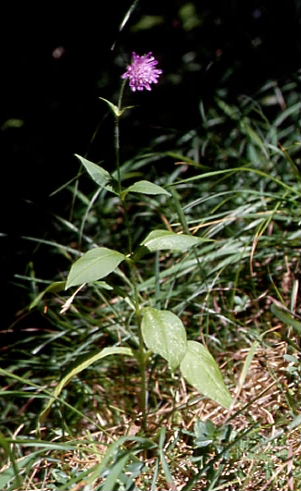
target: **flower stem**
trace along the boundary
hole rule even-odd
[[[145,434],[147,431],[147,424],[148,402],[148,390],[147,369],[146,356],[141,326],[142,320],[138,293],[136,280],[137,279],[133,278],[135,302],[135,312],[138,330],[139,347],[138,350],[137,357],[139,364],[140,373],[141,379],[141,387],[140,402],[142,417],[142,428]],[[132,269],[133,277],[135,274],[135,266],[133,263]]]
[[[117,191],[118,191],[120,198],[121,196],[121,183],[120,162],[120,138],[119,121],[119,117],[117,114],[115,117],[115,129],[114,133],[115,153],[115,157],[117,173],[117,187],[118,185]]]
[[[137,285],[137,276],[135,263],[130,259],[128,263],[132,280],[136,319],[137,323],[139,344],[137,354],[137,359],[139,367],[141,379],[141,391],[140,404],[142,416],[142,429],[146,434],[147,428],[148,394],[147,367],[146,364],[146,356],[141,328],[141,321],[140,300]],[[125,79],[121,86],[115,117],[115,131],[114,135],[115,153],[117,176],[117,189],[124,213],[124,218],[128,236],[128,244],[129,254],[132,255],[132,239],[131,226],[126,204],[126,198],[123,197],[122,192],[121,180],[120,161],[120,132],[119,121],[122,114],[122,103],[124,91],[127,82]]]
[[[115,156],[117,175],[117,180],[118,192],[121,199],[121,193],[122,189],[121,184],[120,159],[120,131],[119,122],[122,112],[122,101],[125,87],[126,83],[126,79],[122,83],[119,95],[117,108],[118,108],[117,114],[116,112],[115,115],[115,125],[114,138],[115,152]]]

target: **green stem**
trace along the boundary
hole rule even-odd
[[[128,246],[129,254],[133,253],[132,252],[132,247],[131,228],[128,216],[126,204],[125,200],[122,196],[121,176],[120,163],[120,127],[119,122],[122,112],[123,112],[122,107],[122,103],[125,87],[127,82],[125,79],[122,83],[118,99],[117,108],[117,115],[115,112],[115,133],[114,131],[115,156],[117,175],[117,189],[122,205],[124,212],[125,223],[126,225],[128,237]]]
[[[124,218],[127,231],[128,239],[128,251],[131,256],[133,251],[132,248],[132,232],[131,225],[129,219],[129,215],[127,211],[127,205],[125,200],[123,199],[121,199],[124,212]]]
[[[121,199],[121,190],[122,192],[121,183],[120,160],[120,131],[119,122],[122,112],[122,101],[126,83],[126,80],[124,80],[121,86],[117,105],[118,111],[116,115],[115,113],[115,128],[114,135],[115,155],[117,175],[118,191],[120,197]]]
[[[117,173],[117,183],[119,196],[121,196],[121,183],[120,162],[120,137],[119,120],[120,116],[116,115],[115,118],[115,128],[114,135],[115,153],[115,157]]]
[[[133,261],[130,258],[129,265],[134,290],[133,292],[137,325],[138,329],[138,334],[139,344],[137,358],[139,365],[141,380],[141,403],[140,401],[142,416],[142,429],[146,434],[147,428],[148,394],[147,368],[146,363],[146,356],[141,328],[141,317],[139,297],[137,286],[136,267]],[[127,210],[126,201],[122,196],[120,161],[120,131],[119,122],[122,112],[122,102],[124,91],[127,81],[124,80],[121,87],[117,106],[118,110],[115,116],[115,131],[114,135],[115,153],[117,176],[117,188],[124,212],[125,222],[128,235],[128,242],[129,254],[132,255],[132,240],[131,227],[129,217]]]
[[[147,423],[148,401],[148,389],[147,370],[146,355],[144,346],[144,342],[142,334],[141,325],[142,320],[141,315],[139,300],[139,295],[137,289],[137,285],[135,277],[134,280],[135,310],[138,332],[139,345],[138,352],[138,358],[141,380],[141,396],[140,400],[142,416],[142,427],[145,434],[147,431]],[[135,270],[134,272],[135,265],[132,265],[133,277],[135,274]]]

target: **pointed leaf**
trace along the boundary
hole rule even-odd
[[[166,359],[171,369],[173,370],[178,367],[186,352],[186,331],[181,321],[176,315],[169,311],[156,309],[150,307],[143,309],[141,329],[144,341],[147,347],[155,353],[159,354]]]
[[[119,27],[119,31],[121,32],[127,23],[133,13],[137,7],[138,1],[139,0],[134,0],[131,4],[129,8],[124,16],[122,21]],[[111,49],[112,50],[113,50],[115,45],[115,41]]]
[[[109,190],[112,190],[111,186],[107,186],[111,181],[111,177],[108,171],[105,170],[105,169],[98,165],[90,161],[79,155],[75,154],[75,155],[80,161],[85,168],[88,173],[95,183],[99,185],[101,188],[105,188]]]
[[[2,467],[0,473],[0,489],[11,489],[16,488],[16,481],[13,486],[5,487],[16,478],[16,464],[14,461],[11,465]],[[34,468],[37,461],[36,457],[42,453],[46,453],[44,448],[34,452],[30,452],[30,454],[19,459],[17,464],[19,472],[27,468],[28,470]],[[4,443],[4,437],[0,437],[0,444],[5,450]],[[11,457],[9,460],[12,461]]]
[[[66,289],[70,288],[69,287],[91,282],[98,280],[106,276],[115,270],[118,266],[125,258],[125,256],[119,252],[103,247],[95,248],[86,253],[73,264],[69,273],[66,284]]]
[[[133,356],[133,352],[130,348],[122,347],[106,347],[99,352],[89,355],[83,360],[71,369],[62,379],[56,387],[53,392],[53,394],[45,408],[40,415],[40,421],[42,422],[46,418],[49,411],[51,407],[54,402],[59,396],[61,392],[66,385],[73,377],[81,372],[95,362],[107,356],[117,354],[123,354],[129,356]]]
[[[188,249],[200,243],[201,239],[198,238],[191,235],[179,234],[165,230],[154,230],[146,237],[142,243],[147,248],[151,251],[155,251],[169,249],[169,250],[185,252]]]
[[[134,106],[126,106],[122,108],[117,108],[119,107],[112,103],[108,100],[102,97],[99,97],[99,99],[104,101],[109,107],[112,111],[114,115],[118,118],[124,114],[126,110],[136,107]]]
[[[136,182],[124,191],[127,193],[130,192],[141,193],[151,195],[158,195],[163,194],[168,196],[172,195],[162,187],[151,182],[146,180],[142,180]]]
[[[286,324],[293,327],[300,335],[301,333],[301,322],[296,320],[292,315],[292,314],[284,310],[285,307],[281,309],[281,308],[277,307],[275,303],[273,303],[271,307],[271,310],[274,315],[280,320]]]
[[[220,369],[212,356],[206,347],[199,343],[194,341],[187,341],[187,351],[181,363],[180,368],[183,375],[190,384],[207,397],[212,399],[222,405],[223,407],[227,408],[231,407],[232,399],[230,394],[224,383]]]
[[[118,107],[114,104],[108,100],[102,97],[99,97],[99,99],[100,99],[106,103],[112,111],[116,117],[119,117],[120,115],[120,111]]]
[[[105,481],[102,485],[101,488],[102,491],[111,491],[115,489],[120,489],[119,485],[121,476],[122,474],[122,477],[126,477],[126,470],[124,469],[127,463],[131,456],[130,452],[126,454],[119,458],[117,460],[113,466],[110,469],[108,473],[107,477]],[[131,487],[133,490],[132,486]]]
[[[41,300],[47,292],[55,292],[53,293],[59,292],[64,290],[65,286],[65,281],[58,281],[52,283],[35,297],[34,299],[29,306],[29,310],[31,310],[39,304]]]

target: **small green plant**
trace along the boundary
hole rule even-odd
[[[203,110],[204,134],[195,129],[184,135],[175,134],[175,142],[152,140],[147,150],[135,141],[134,158],[124,159],[124,148],[119,169],[109,171],[79,155],[83,177],[63,187],[74,196],[73,218],[55,217],[59,236],[30,240],[53,247],[63,259],[63,268],[55,278],[60,281],[67,276],[65,262],[74,263],[67,278],[72,294],[66,302],[66,281],[49,282],[41,279],[33,263],[26,279],[33,291],[30,316],[43,316],[47,327],[27,331],[24,340],[12,335],[0,349],[1,367],[0,489],[52,489],[65,491],[84,487],[88,491],[179,489],[185,491],[223,489],[288,489],[299,489],[301,480],[300,457],[300,271],[300,175],[295,172],[300,167],[298,121],[300,105],[294,83],[281,88],[288,104],[285,111],[274,110],[272,122],[265,115],[269,106],[274,85],[269,83],[254,99],[242,98],[237,105],[230,105],[225,94],[219,93],[215,104]],[[178,382],[179,372],[185,377],[196,359],[195,386],[204,392],[204,370],[197,368],[208,353],[207,348],[186,338],[205,340],[224,363],[223,371],[229,380],[238,380],[231,412],[218,407]],[[47,404],[39,421],[53,408],[41,430],[43,438],[34,430],[44,400]],[[117,124],[132,113],[121,106]],[[84,278],[85,266],[89,266],[92,279]],[[141,431],[141,420],[145,424],[147,435]],[[87,193],[85,178],[92,187]],[[145,402],[145,422],[142,417]]]
[[[122,251],[105,247],[94,247],[86,252],[72,265],[64,288],[78,287],[76,291],[65,304],[62,311],[67,311],[79,290],[86,284],[97,282],[100,287],[109,290],[113,287],[104,281],[113,272],[117,273],[123,284],[119,286],[125,296],[130,307],[136,328],[136,334],[130,336],[126,346],[117,346],[107,347],[88,357],[69,372],[59,383],[41,416],[43,421],[54,401],[71,378],[96,361],[113,354],[134,357],[139,366],[141,382],[141,411],[144,431],[147,431],[148,397],[148,365],[151,353],[158,354],[166,360],[172,372],[179,368],[186,380],[199,391],[226,408],[230,408],[232,401],[231,396],[225,385],[219,367],[205,345],[193,340],[188,340],[185,328],[181,319],[168,309],[156,308],[156,300],[141,293],[141,285],[146,279],[141,276],[141,262],[146,254],[159,254],[164,251],[186,254],[191,250],[193,254],[196,248],[206,240],[190,234],[187,228],[179,233],[159,227],[149,231],[142,242],[135,244],[130,212],[131,198],[132,194],[150,195],[154,198],[160,196],[170,200],[177,199],[174,190],[164,188],[147,180],[139,180],[125,187],[120,160],[120,119],[129,108],[123,105],[123,98],[127,80],[132,91],[152,90],[150,84],[156,83],[162,71],[156,67],[157,62],[151,53],[141,56],[133,52],[133,60],[122,77],[123,79],[117,106],[106,99],[102,99],[109,107],[113,114],[115,122],[115,147],[116,169],[111,172],[81,156],[77,155],[83,167],[99,188],[114,196],[123,214],[127,240],[127,249]]]

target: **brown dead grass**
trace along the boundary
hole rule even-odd
[[[166,447],[166,458],[173,476],[173,483],[167,483],[165,473],[160,469],[158,481],[158,491],[180,491],[199,469],[191,460],[194,451],[192,441],[183,434],[183,429],[192,432],[197,420],[211,420],[218,428],[230,423],[238,436],[253,425],[255,430],[248,435],[244,445],[229,452],[229,457],[223,459],[222,477],[224,484],[213,488],[216,491],[296,491],[300,485],[300,477],[301,449],[301,434],[300,427],[290,429],[289,424],[297,415],[290,404],[290,400],[294,400],[295,408],[300,408],[301,402],[300,391],[295,380],[288,372],[289,363],[284,357],[288,351],[288,343],[278,340],[275,336],[265,340],[264,346],[259,346],[254,355],[245,378],[242,378],[242,371],[250,349],[241,349],[232,353],[228,352],[223,354],[223,360],[232,360],[222,369],[225,377],[232,380],[235,387],[233,394],[235,402],[230,411],[222,408],[213,402],[203,398],[196,392],[190,390],[182,380],[175,380],[172,389],[176,405],[171,404],[171,394],[162,392],[158,383],[153,387],[159,405],[149,416],[150,438],[155,437],[163,425],[167,431],[166,443],[170,444],[179,434],[179,439],[172,450]],[[111,410],[108,406],[94,408],[93,418],[106,427],[106,432],[100,432],[86,425],[82,429],[83,445],[75,452],[67,452],[62,455],[57,452],[49,452],[48,456],[40,459],[24,483],[23,491],[38,490],[48,491],[53,469],[57,465],[52,459],[59,459],[68,473],[76,471],[82,472],[101,462],[109,445],[123,435],[135,435],[141,432],[139,409],[136,400],[135,372],[131,386],[126,387],[121,384],[114,384],[115,390],[110,394]],[[152,477],[156,454],[146,452],[142,457],[151,471],[140,476],[137,485],[142,490],[148,491]],[[201,491],[208,488],[207,477],[201,475],[193,491]],[[115,406],[121,408],[118,425],[109,426]],[[70,491],[82,491],[86,485],[84,481],[75,485]],[[49,474],[49,481],[42,487],[41,476]],[[212,448],[212,458],[216,457],[216,449]],[[94,440],[94,444],[86,444],[87,439]],[[221,462],[217,461],[214,468],[218,469]],[[101,392],[103,388],[99,386],[94,388]],[[131,415],[126,411],[131,406]],[[248,440],[251,434],[252,443]]]
[[[175,427],[185,430],[193,431],[194,423],[199,419],[203,421],[210,419],[215,425],[220,426],[230,422],[237,434],[246,431],[253,423],[256,429],[254,448],[247,449],[237,454],[237,460],[232,456],[223,471],[223,476],[228,476],[229,483],[224,487],[213,488],[228,491],[296,491],[298,485],[294,476],[295,466],[300,468],[301,456],[301,428],[289,429],[287,415],[292,413],[287,396],[288,392],[294,398],[297,408],[301,401],[299,389],[287,372],[289,363],[283,358],[288,351],[288,345],[285,341],[279,342],[274,338],[265,341],[265,347],[259,347],[254,355],[246,377],[242,385],[238,384],[233,394],[235,403],[229,412],[211,401],[200,398],[199,394],[189,390],[182,379],[177,395],[178,405],[173,406],[168,395],[161,392],[158,384],[156,387],[157,397],[164,401],[158,409],[149,415],[149,426],[151,433],[155,434],[164,425],[168,430],[170,442],[175,438]],[[181,437],[170,455],[167,450],[169,464],[174,478],[174,484],[167,484],[163,473],[159,479],[160,484],[158,489],[163,491],[172,489],[180,491],[198,469],[191,461],[193,450],[191,442]],[[125,434],[136,434],[140,432],[139,413],[130,418],[125,413],[122,417],[123,424],[111,428],[112,440]],[[239,381],[250,349],[241,349],[233,353],[224,353],[223,359],[233,359],[233,370],[230,377],[234,380]],[[205,478],[199,481],[194,490],[202,491],[208,483]],[[147,462],[151,470],[153,466],[154,457],[150,456]],[[144,475],[143,479],[150,482],[151,476]],[[101,440],[105,435],[97,436]],[[227,367],[222,371],[227,374]],[[213,450],[212,457],[216,456]],[[141,483],[141,489],[145,489]]]

